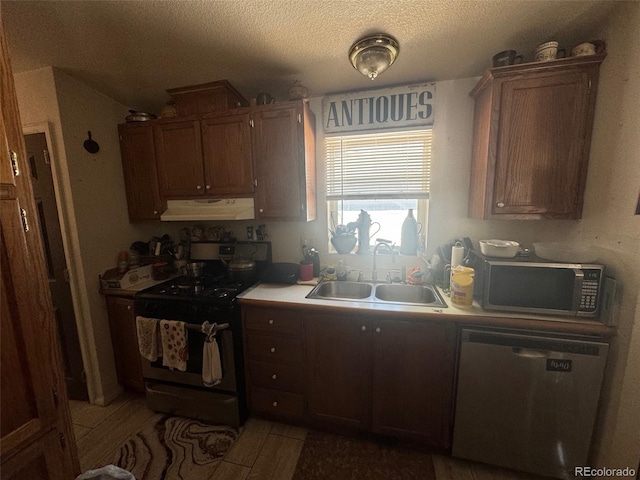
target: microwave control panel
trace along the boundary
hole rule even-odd
[[[602,271],[599,269],[584,269],[584,277],[582,285],[581,299],[579,308],[581,312],[596,312],[598,308],[598,301],[601,282],[601,275]]]

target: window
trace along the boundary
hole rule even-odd
[[[362,208],[369,213],[372,222],[380,223],[380,230],[376,233],[377,225],[371,227],[372,243],[378,238],[386,238],[400,245],[401,227],[409,209],[413,209],[418,222],[426,226],[430,179],[432,128],[428,129],[327,137],[325,141],[326,151],[327,200],[329,229],[335,231],[336,225],[356,222]],[[421,234],[427,233],[424,227]]]

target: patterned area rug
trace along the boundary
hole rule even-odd
[[[370,441],[314,431],[308,433],[292,480],[436,480],[435,472],[430,454],[377,443]]]
[[[231,427],[205,424],[192,419],[172,416],[163,416],[153,423],[148,424],[139,432],[128,439],[114,456],[112,463],[134,474],[137,480],[199,480],[209,478],[226,452],[232,445],[239,435],[239,430]]]

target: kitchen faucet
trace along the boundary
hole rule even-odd
[[[395,257],[396,253],[393,248],[392,242],[390,240],[380,239],[376,239],[376,245],[373,251],[372,281],[375,282],[377,281],[376,255],[380,247],[386,247],[389,251],[391,255],[392,263],[395,263]]]

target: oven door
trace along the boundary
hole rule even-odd
[[[204,387],[202,374],[203,368],[203,349],[206,335],[196,330],[187,330],[188,345],[189,351],[186,371],[172,370],[162,365],[162,357],[153,363],[141,357],[144,380],[152,380],[168,382],[180,385],[187,385],[237,393],[236,375],[234,359],[234,351],[233,332],[228,328],[217,331],[216,338],[219,348],[222,371],[222,380],[213,387]]]

